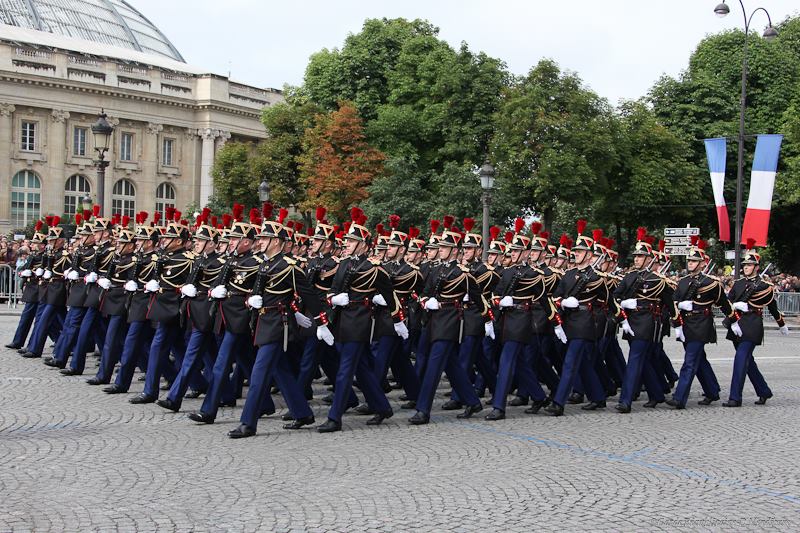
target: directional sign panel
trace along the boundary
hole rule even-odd
[[[667,245],[664,250],[666,254],[673,256],[684,256],[688,255],[691,246],[673,246]]]
[[[665,242],[667,246],[690,246],[690,237],[686,236],[675,237],[673,236],[669,236],[664,238]]]
[[[664,233],[665,237],[675,236],[690,236],[699,235],[699,228],[684,227],[682,228],[665,228]]]

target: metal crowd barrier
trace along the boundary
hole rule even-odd
[[[780,311],[786,316],[796,316],[800,315],[800,293],[794,292],[776,292],[776,300]]]
[[[21,297],[22,287],[21,279],[17,275],[15,270],[10,264],[0,264],[0,302],[5,302],[9,308],[15,308]]]

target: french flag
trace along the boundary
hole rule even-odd
[[[719,241],[730,242],[730,226],[728,213],[724,196],[724,186],[726,163],[726,138],[714,138],[712,139],[705,139],[705,144],[715,203],[718,221],[719,231]]]
[[[778,134],[758,135],[751,175],[750,189],[742,234],[741,244],[746,244],[749,238],[754,239],[757,246],[766,246],[772,199],[779,154],[783,136]]]

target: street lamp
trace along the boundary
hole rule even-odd
[[[92,199],[88,191],[82,198],[81,201],[82,207],[84,211],[91,211],[92,207]]]
[[[109,148],[114,128],[107,120],[107,116],[101,108],[101,112],[96,123],[91,128],[94,140],[94,148],[98,154],[98,159],[94,161],[97,168],[97,203],[100,208],[100,216],[103,217],[104,200],[105,170],[109,165],[109,161],[105,161],[105,154]]]
[[[772,26],[771,18],[767,10],[761,7],[757,8],[748,15],[742,0],[739,0],[744,19],[744,35],[739,122],[736,194],[736,205],[734,243],[734,278],[738,279],[740,274],[741,260],[740,248],[741,244],[742,220],[742,202],[744,171],[745,110],[748,61],[748,50],[747,46],[750,26],[753,16],[759,11],[763,11],[768,19],[768,26],[763,33],[763,37],[768,40],[774,39],[778,34],[777,30]],[[714,11],[717,16],[723,17],[730,13],[730,7],[724,1],[715,7]]]
[[[259,199],[262,203],[267,202],[270,200],[271,191],[268,183],[265,178],[261,182],[258,188],[258,193]]]
[[[483,260],[487,260],[489,245],[489,211],[491,200],[491,195],[494,188],[495,176],[495,169],[491,164],[487,158],[479,170],[480,183],[483,190],[482,196],[483,216],[482,232],[483,250]]]

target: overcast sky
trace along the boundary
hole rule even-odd
[[[230,71],[233,78],[254,86],[281,88],[284,83],[300,85],[310,55],[323,48],[341,47],[347,34],[359,32],[365,18],[398,17],[427,19],[440,28],[440,36],[455,47],[465,40],[473,51],[483,51],[506,62],[511,73],[524,74],[542,58],[553,58],[564,69],[576,71],[590,88],[611,101],[642,96],[662,73],[676,75],[685,67],[692,51],[705,35],[744,25],[739,1],[730,2],[731,14],[720,20],[712,10],[719,0],[412,0],[291,0],[128,0],[166,34],[189,63],[224,75]],[[750,10],[763,5],[776,23],[800,11],[798,0],[762,0],[760,4],[744,0]],[[751,26],[761,32],[767,23],[765,14],[757,13]]]

